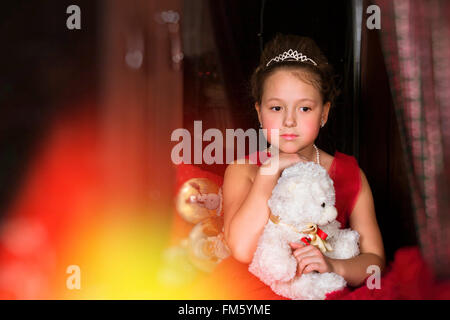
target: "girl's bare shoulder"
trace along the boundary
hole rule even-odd
[[[328,172],[334,160],[334,156],[329,154],[322,150],[320,150],[320,163]]]

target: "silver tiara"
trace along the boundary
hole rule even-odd
[[[317,67],[317,63],[311,59],[299,52],[289,49],[290,50],[286,51],[279,55],[271,59],[266,65],[266,67],[268,67],[272,61],[278,62],[283,61],[299,61],[304,62],[308,61],[312,62]]]

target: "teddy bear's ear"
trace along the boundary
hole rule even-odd
[[[324,193],[320,184],[318,184],[320,183],[316,181],[312,183],[310,187],[311,187],[312,194],[314,198],[318,201],[321,201],[324,197]]]
[[[327,190],[331,188],[333,188],[333,183],[331,179],[329,179],[323,178],[325,179],[321,179],[320,182],[321,187],[325,190]]]

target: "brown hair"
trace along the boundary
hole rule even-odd
[[[266,44],[260,58],[260,63],[253,73],[251,79],[252,95],[255,102],[261,104],[264,85],[265,80],[275,71],[282,68],[287,69],[301,70],[302,80],[306,81],[315,87],[320,91],[323,103],[330,102],[333,106],[338,93],[333,66],[329,64],[327,59],[312,38],[290,35],[278,34]],[[271,59],[290,49],[296,50],[314,61],[317,65],[309,61],[302,62],[292,61],[282,61],[278,62],[272,61],[267,67],[266,65]]]

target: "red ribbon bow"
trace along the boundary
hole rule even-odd
[[[317,234],[322,240],[326,240],[326,239],[328,236],[324,231],[319,228],[317,228]],[[302,236],[301,241],[307,245],[311,245],[310,244],[311,241],[309,237],[303,237]]]

